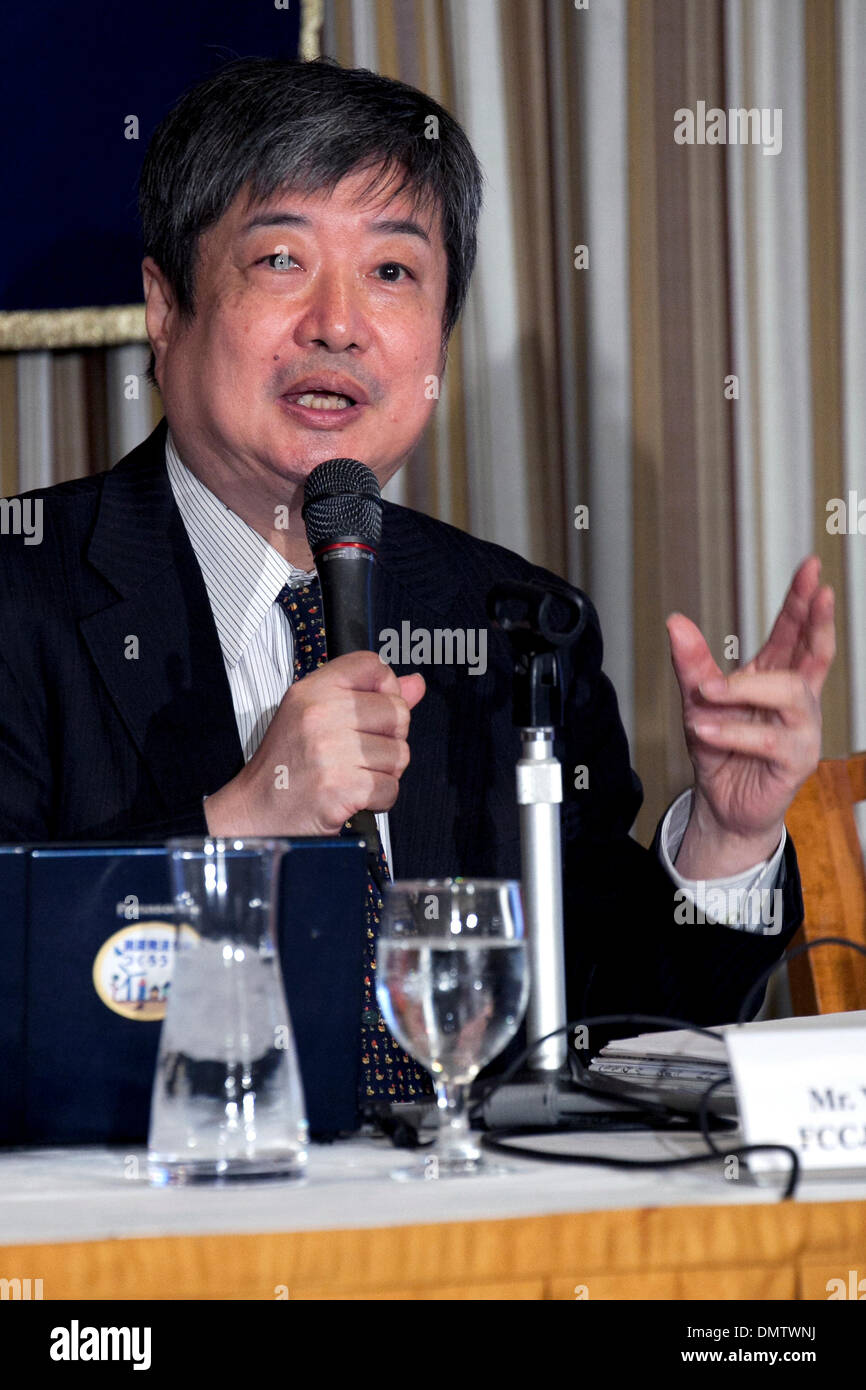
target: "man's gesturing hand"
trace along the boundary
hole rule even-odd
[[[743,669],[724,678],[697,626],[681,614],[672,614],[667,623],[674,668],[681,691],[686,742],[695,771],[695,795],[691,818],[676,861],[678,870],[685,877],[705,879],[732,875],[773,854],[781,836],[785,813],[797,789],[814,771],[821,753],[820,694],[835,651],[833,589],[819,584],[820,560],[811,555],[797,569],[771,634],[761,651]]]
[[[357,652],[337,658],[290,685],[256,753],[234,779],[205,801],[205,813],[211,835],[337,834],[346,820],[360,809],[387,811],[397,799],[400,778],[410,759],[408,739],[410,712],[425,694],[425,680],[416,674],[400,678],[372,652]]]

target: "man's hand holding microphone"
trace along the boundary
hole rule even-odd
[[[303,514],[320,581],[329,661],[292,685],[286,692],[255,754],[236,776],[204,801],[206,819],[211,835],[337,835],[347,820],[361,810],[388,811],[396,802],[400,779],[410,760],[408,737],[411,712],[425,694],[425,680],[418,674],[399,677],[372,650],[371,577],[381,530],[381,500],[375,475],[355,460],[335,459],[316,466],[306,481]]]
[[[370,650],[342,655],[289,687],[257,751],[237,776],[205,801],[205,814],[211,835],[337,835],[347,819],[360,810],[389,811],[397,799],[400,778],[410,760],[408,737],[411,712],[426,691],[422,675],[398,676]]]

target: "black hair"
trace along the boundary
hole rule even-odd
[[[369,170],[371,177],[364,194],[408,192],[416,209],[439,208],[449,271],[442,330],[444,349],[464,303],[475,259],[483,180],[480,165],[462,128],[443,107],[415,88],[364,69],[345,69],[330,58],[312,61],[246,58],[233,61],[186,92],[159,125],[146,152],[139,185],[139,205],[145,251],[165,273],[183,317],[194,316],[197,249],[201,233],[220,219],[241,190],[246,188],[251,204],[268,199],[283,187],[306,194],[334,188],[348,173]]]

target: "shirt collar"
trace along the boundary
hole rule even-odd
[[[233,512],[182,463],[169,430],[166,440],[166,467],[173,494],[203,576],[224,659],[228,667],[235,668],[284,586],[308,582],[312,576],[292,565],[246,522]]]

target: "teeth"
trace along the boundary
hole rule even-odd
[[[297,403],[304,406],[322,410],[329,409],[344,410],[350,406],[351,402],[347,397],[337,394],[322,394],[309,392],[298,397]]]

